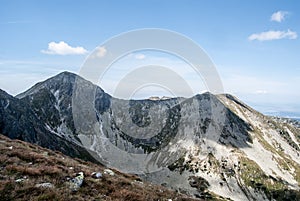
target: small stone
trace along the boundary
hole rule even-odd
[[[69,182],[68,180],[68,184],[71,190],[75,192],[75,191],[79,191],[78,190],[81,186],[82,185],[84,180],[84,176],[83,172],[79,172],[76,177],[72,179]]]
[[[15,182],[17,183],[21,183],[25,181],[26,179],[27,181],[27,177],[25,176],[23,176],[23,178],[16,179]]]
[[[109,169],[105,169],[104,172],[104,174],[108,174],[109,175],[114,176],[115,173],[111,170]]]
[[[41,184],[36,184],[35,187],[42,188],[54,188],[54,185],[51,183],[39,183]]]
[[[25,179],[23,178],[21,178],[14,181],[17,183],[21,183],[25,181]]]
[[[102,174],[99,172],[94,172],[91,174],[92,178],[96,178],[97,179],[102,177]]]

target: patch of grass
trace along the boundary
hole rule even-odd
[[[216,173],[221,166],[220,165],[220,163],[211,152],[210,154],[209,152],[208,157],[208,162],[210,166],[210,170],[214,170]]]
[[[278,151],[273,147],[264,139],[263,134],[257,127],[254,127],[253,131],[252,131],[255,135],[255,137],[257,137],[259,143],[267,150],[273,153],[277,153]]]
[[[182,173],[185,169],[184,165],[185,161],[184,156],[181,157],[174,162],[174,163],[169,165],[168,168],[172,171],[178,170]]]
[[[295,169],[294,176],[295,180],[299,183],[297,184],[300,185],[300,166],[292,160],[286,155],[283,152],[282,148],[276,149],[269,144],[262,136],[262,133],[256,128],[255,127],[254,132],[255,132],[259,142],[262,144],[265,149],[275,154],[277,154],[283,159],[275,158],[274,156],[274,160],[276,160],[278,164],[280,169],[283,169],[289,171],[291,170],[291,168]],[[277,125],[274,121],[273,123],[275,127]]]
[[[244,181],[245,185],[250,186],[255,189],[261,191],[263,191],[269,199],[281,200],[285,199],[286,200],[299,200],[300,198],[300,192],[289,189],[288,188],[280,178],[276,178],[269,176],[265,175],[264,173],[257,164],[253,161],[247,158],[242,157],[240,158],[241,164],[241,169],[240,174],[243,181]]]
[[[299,129],[296,128],[291,126],[290,125],[285,123],[275,122],[274,120],[270,119],[268,119],[268,123],[270,124],[272,128],[277,130],[277,131],[289,145],[295,149],[295,150],[300,151],[299,147],[292,139],[288,132],[286,131],[285,127],[288,127],[292,132],[296,134],[296,138],[299,143],[299,138],[300,134]]]
[[[299,183],[297,184],[300,185],[300,168],[299,164],[298,164],[289,158],[285,157],[284,156],[284,160],[282,159],[278,161],[279,165],[286,170],[289,170],[294,169],[294,176],[295,180]]]

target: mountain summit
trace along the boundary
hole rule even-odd
[[[61,151],[69,155],[97,161],[125,172],[129,172],[141,175],[146,180],[169,187],[196,197],[208,199],[217,194],[225,199],[242,200],[282,200],[286,198],[293,200],[299,199],[300,167],[299,151],[300,147],[300,130],[287,121],[265,116],[251,108],[233,96],[228,94],[214,95],[210,93],[199,94],[189,98],[182,98],[134,100],[123,100],[112,97],[97,86],[77,75],[68,72],[64,72],[36,85],[20,95],[13,97],[0,90],[0,132],[10,137],[19,139],[38,144],[45,147]]]

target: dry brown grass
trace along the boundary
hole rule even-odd
[[[103,175],[102,179],[95,179],[90,176],[92,172],[103,171],[105,167],[78,159],[74,159],[57,152],[45,149],[38,146],[17,140],[11,140],[0,134],[0,201],[21,200],[36,200],[40,201],[45,200],[57,200],[66,201],[73,200],[84,201],[91,200],[124,201],[165,200],[169,199],[176,200],[195,200],[185,195],[174,192],[161,186],[152,185],[146,182],[142,183],[140,178],[135,175],[121,173],[117,170],[112,170],[116,173],[115,176]],[[84,172],[86,177],[82,186],[77,192],[71,192],[65,182],[67,177],[73,177],[80,171]],[[55,187],[50,189],[48,188],[39,188],[34,186],[45,182],[51,182]],[[18,183],[14,180],[25,177],[25,181]]]

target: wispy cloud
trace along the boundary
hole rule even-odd
[[[73,47],[69,45],[63,41],[61,41],[57,43],[55,42],[50,42],[48,45],[48,49],[46,50],[41,50],[41,52],[45,54],[60,55],[82,55],[87,53],[88,52],[85,48],[81,47]]]
[[[248,37],[248,39],[252,41],[252,40],[267,41],[274,40],[285,39],[283,38],[290,39],[296,39],[298,37],[297,33],[292,31],[288,29],[287,31],[274,31],[272,30],[264,32],[258,33],[253,34]]]
[[[280,22],[282,22],[288,14],[290,12],[284,11],[278,11],[274,13],[273,13],[270,18],[271,21]]]

